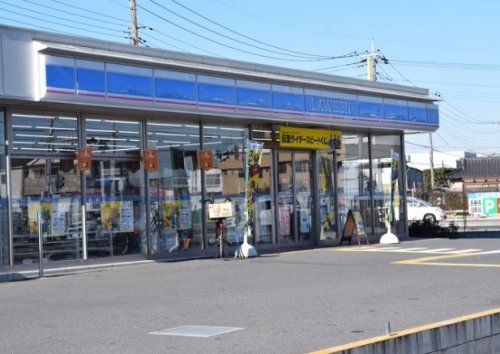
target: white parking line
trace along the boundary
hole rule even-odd
[[[496,254],[500,253],[500,250],[491,250],[493,251],[489,251],[479,252],[478,255],[485,255],[492,254]]]
[[[408,252],[421,251],[428,250],[428,248],[424,247],[415,247],[413,248],[407,248],[400,250],[403,252]]]
[[[431,249],[427,251],[424,252],[426,253],[448,253],[448,252],[456,250],[455,248],[439,248],[437,249]]]
[[[482,249],[466,249],[462,250],[458,250],[449,252],[446,253],[456,254],[465,253],[471,253],[475,252],[482,251]]]

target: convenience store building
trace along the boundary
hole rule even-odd
[[[214,252],[209,240],[214,234],[214,221],[208,218],[206,200],[231,202],[235,216],[226,221],[227,236],[234,246],[241,242],[244,229],[245,196],[243,146],[248,139],[264,145],[255,202],[255,226],[249,240],[259,251],[286,248],[337,245],[349,209],[359,211],[368,234],[375,240],[386,231],[384,216],[393,186],[396,201],[394,231],[401,237],[407,237],[404,134],[435,130],[440,126],[438,108],[426,89],[374,82],[277,67],[141,47],[4,26],[0,26],[0,138],[3,143],[0,149],[0,266],[24,269],[37,263],[38,212],[42,212],[46,221],[42,227],[45,262],[90,262],[95,259],[197,256]],[[334,149],[315,145],[315,137],[334,131],[340,134],[341,146]],[[92,149],[92,161],[86,174],[79,170],[75,152],[82,146]],[[149,173],[144,167],[144,150],[156,150],[158,167]],[[204,151],[211,153],[212,169],[202,169],[200,155]],[[399,155],[397,184],[391,178],[391,159]],[[292,132],[287,139],[279,139],[284,129]]]

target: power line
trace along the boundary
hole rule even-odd
[[[179,6],[211,23],[228,31],[250,40],[254,42],[268,46],[282,51],[290,53],[299,54],[302,56],[321,58],[326,59],[330,59],[330,57],[328,56],[313,54],[299,51],[291,50],[270,44],[266,42],[259,40],[241,33],[241,32],[236,31],[209,18],[175,0],[170,0]]]
[[[89,30],[89,29],[76,26],[68,25],[58,22],[48,20],[34,16],[30,15],[28,15],[13,11],[3,8],[2,10],[16,15],[24,17],[29,18],[48,23],[54,24],[56,25],[65,27],[79,30],[97,34],[116,38],[124,38],[119,36],[108,34],[103,33],[98,31]]]
[[[74,12],[68,11],[58,8],[50,6],[45,4],[41,4],[31,0],[22,0],[25,2],[41,7],[45,8],[62,13],[82,18],[96,20],[94,21],[102,22],[118,26],[124,26],[123,24],[118,22],[106,20],[86,15],[79,14]]]
[[[84,8],[73,5],[71,5],[59,0],[48,0],[53,2],[68,7],[78,9],[85,12],[90,13],[106,18],[110,18],[126,23],[128,26],[129,21],[125,20],[121,18],[116,17],[109,15],[104,15],[98,12]]]
[[[361,60],[359,61],[358,61],[346,64],[339,65],[326,67],[318,69],[312,70],[317,72],[322,71],[327,71],[333,69],[341,68],[355,65],[363,63],[363,61]],[[356,53],[355,51],[354,53]]]
[[[221,1],[217,0],[210,0],[217,3],[222,6],[227,7],[239,12],[277,25],[308,33],[312,33],[319,34],[331,37],[350,39],[361,39],[363,40],[370,39],[369,37],[353,36],[345,36],[335,35],[329,32],[315,31],[308,29],[288,24],[274,20],[239,8]]]
[[[392,60],[387,60],[385,63],[390,65],[394,71],[399,74],[399,76],[403,78],[403,80],[404,80],[413,86],[416,87],[416,85],[411,81],[396,68],[392,63],[393,60],[391,59]],[[388,58],[387,57],[383,52],[381,52],[384,56],[384,57]]]
[[[404,60],[400,59],[393,59],[392,61],[400,65],[409,66],[417,66],[430,67],[441,68],[471,70],[500,70],[500,65],[496,64],[474,63],[445,62],[429,61]]]
[[[232,49],[241,52],[260,57],[278,60],[285,61],[311,61],[309,60],[296,60],[284,58],[275,57],[256,53],[252,52],[226,44],[210,38],[191,30],[184,27],[148,9],[141,5],[137,4],[137,8],[138,7],[152,15],[174,26],[183,30],[184,31],[213,43],[217,44],[226,48]]]
[[[17,23],[21,24],[28,27],[32,27],[39,28],[44,30],[48,30],[48,31],[66,34],[70,35],[69,34],[71,33],[64,32],[47,27],[38,25],[34,25],[34,24],[21,21],[20,21],[6,17],[0,16],[0,19],[2,19]]]
[[[152,30],[160,35],[173,40],[177,42],[188,46],[213,56],[222,58],[222,56],[214,52],[204,49],[193,44],[179,39],[173,36],[167,34],[163,32],[157,30],[153,28]],[[181,51],[190,53],[191,52],[184,50],[186,49],[181,49]]]
[[[224,46],[250,54],[273,59],[280,60],[292,61],[301,62],[322,61],[347,57],[344,55],[339,57],[317,58],[314,59],[309,57],[306,60],[305,57],[291,54],[287,54],[279,52],[259,46],[255,45],[249,43],[221,33],[198,23],[164,6],[153,0],[149,1],[166,11],[190,23],[195,26],[203,29],[209,32],[232,41],[237,43],[258,49],[264,51],[280,55],[285,55],[289,57],[300,58],[303,59],[299,59],[281,58],[259,54],[251,52],[241,49],[230,46],[226,44],[222,43]],[[176,26],[184,30],[188,30],[186,28],[167,20],[164,17],[163,19]],[[221,43],[214,40],[209,40],[219,44]],[[190,30],[189,30],[190,33],[196,33]],[[203,38],[208,39],[207,37],[203,36]],[[140,7],[144,9],[143,5]],[[348,55],[353,55],[349,53]],[[200,36],[200,34],[196,34]]]
[[[79,24],[86,26],[90,26],[94,28],[97,28],[114,32],[123,33],[123,31],[118,30],[114,28],[111,28],[97,25],[86,22],[83,22],[75,20],[69,20],[69,19],[53,15],[50,14],[45,12],[39,11],[35,13],[42,15],[52,18],[60,20],[74,23]],[[26,11],[30,13],[31,13],[35,12],[33,10],[28,8],[16,5],[11,4],[4,1],[0,0],[0,3],[5,4],[12,7]],[[33,3],[32,2],[28,0],[23,0],[31,3]]]

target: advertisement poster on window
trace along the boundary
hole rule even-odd
[[[163,224],[165,227],[174,228],[178,228],[179,201],[175,200],[167,200],[162,203],[163,208],[162,211],[162,218]]]
[[[50,219],[51,231],[51,236],[61,236],[66,234],[66,212],[68,209],[68,203],[54,203],[52,207],[51,215]]]
[[[246,158],[246,167],[248,170],[248,182],[246,187],[246,191],[248,219],[248,223],[249,235],[253,235],[255,223],[255,205],[258,188],[263,148],[263,144],[252,141],[247,141]]]
[[[45,221],[44,231],[48,230],[48,226],[50,222],[50,218],[52,206],[52,203],[29,202],[28,205],[28,223],[30,234],[37,233],[38,231],[38,213],[42,211],[42,216],[46,222]]]
[[[226,218],[226,223],[228,238],[231,242],[238,243],[242,242],[245,229],[244,220],[242,216],[244,214],[241,212],[245,207],[245,198],[241,197],[235,197],[232,202],[233,206],[233,210],[232,215],[234,216]]]
[[[291,232],[290,225],[290,212],[289,205],[285,203],[286,204],[280,204],[278,208],[279,216],[279,234],[281,238],[289,236]]]
[[[190,200],[188,199],[182,199],[181,201],[180,199],[179,210],[179,224],[178,228],[182,230],[187,230],[192,229],[192,218],[191,213]]]
[[[110,232],[133,232],[134,228],[133,209],[133,201],[107,201],[101,203],[101,222],[103,230]]]
[[[123,201],[121,202],[120,223],[120,231],[123,232],[133,232],[134,230],[134,225],[133,206],[133,202],[131,201]]]
[[[310,213],[310,209],[306,208],[301,208],[299,213],[300,217],[300,232],[303,233],[309,233],[310,231],[310,220],[311,218]]]

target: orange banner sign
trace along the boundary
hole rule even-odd
[[[151,173],[157,171],[158,167],[158,161],[157,150],[144,150],[144,164],[146,171]]]
[[[78,148],[77,153],[77,159],[78,169],[83,173],[85,173],[89,171],[91,167],[92,158],[93,152],[92,153],[92,148]]]
[[[213,168],[212,151],[213,150],[198,150],[197,153],[198,163],[200,167],[200,170],[209,170]]]

